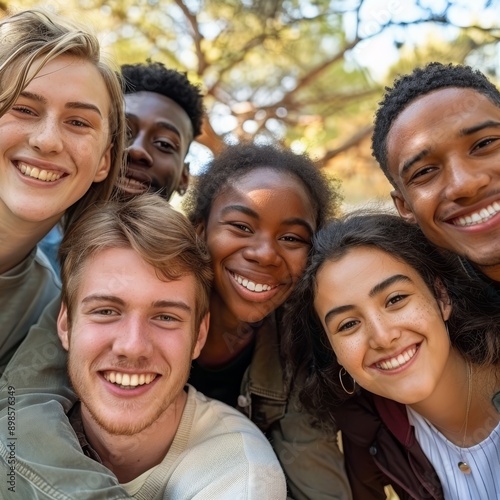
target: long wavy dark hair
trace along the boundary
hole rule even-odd
[[[364,213],[357,212],[331,222],[316,234],[306,270],[287,303],[284,317],[285,327],[283,346],[288,363],[287,374],[290,378],[300,367],[308,369],[308,377],[300,393],[300,399],[303,405],[322,422],[330,422],[333,408],[348,397],[339,384],[339,374],[340,366],[314,308],[314,301],[317,290],[316,276],[325,262],[339,260],[353,248],[370,247],[384,251],[415,269],[437,299],[442,297],[443,286],[451,300],[452,310],[448,323],[451,344],[470,362],[481,365],[494,365],[500,362],[500,298],[497,292],[476,277],[467,273],[458,256],[438,248],[428,241],[417,226],[406,222],[398,216],[384,213]]]

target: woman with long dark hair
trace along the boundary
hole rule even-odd
[[[500,415],[498,408],[500,341],[500,306],[484,285],[466,274],[457,257],[432,246],[417,227],[389,214],[357,214],[331,223],[316,235],[309,265],[290,302],[288,348],[295,367],[305,365],[310,367],[310,376],[301,393],[302,402],[327,426],[335,420],[342,432],[347,471],[355,499],[385,498],[384,486],[391,484],[402,498],[497,498],[500,492]]]

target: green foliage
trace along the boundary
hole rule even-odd
[[[454,2],[441,3],[441,11],[421,7],[419,1],[405,2],[404,10],[398,2],[376,3],[372,0],[43,0],[9,1],[10,8],[18,9],[41,4],[90,24],[100,33],[102,39],[119,64],[138,62],[150,58],[188,73],[189,78],[203,86],[211,125],[217,134],[207,134],[203,142],[215,152],[221,141],[256,138],[287,143],[299,151],[307,151],[322,164],[352,183],[358,172],[365,178],[371,178],[377,170],[369,153],[369,126],[385,83],[390,83],[395,75],[432,60],[475,63],[489,72],[496,70],[494,47],[500,37],[493,24],[487,26],[477,4],[489,5],[494,14],[496,1],[482,2],[460,6]],[[378,81],[355,59],[359,43],[364,42],[362,51],[369,51],[371,39],[384,32],[390,33],[399,52],[399,61],[388,70],[385,82]],[[476,9],[468,27],[452,30],[452,20],[460,8],[462,21],[468,8]],[[435,26],[433,30],[426,29],[417,41],[414,26],[424,27]],[[386,185],[378,177],[376,182],[363,182],[368,185]],[[384,54],[374,54],[384,65]]]

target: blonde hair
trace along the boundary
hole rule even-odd
[[[126,132],[123,98],[123,89],[120,77],[102,58],[98,39],[81,26],[58,15],[39,9],[32,9],[13,14],[0,20],[0,118],[10,109],[24,89],[46,64],[61,55],[70,55],[92,63],[100,73],[108,91],[110,100],[109,129],[109,143],[112,144],[110,172],[104,181],[92,184],[84,196],[67,209],[64,220],[64,224],[66,228],[79,216],[86,207],[97,201],[110,199],[117,178],[124,164],[124,155]]]
[[[204,242],[198,236],[193,227],[184,215],[172,208],[167,201],[154,194],[144,194],[127,201],[112,201],[99,204],[87,210],[65,235],[59,253],[62,265],[61,273],[62,285],[62,301],[66,304],[68,311],[68,320],[71,324],[73,310],[76,304],[78,290],[87,264],[96,253],[108,248],[131,248],[148,264],[155,268],[159,279],[174,280],[189,274],[193,275],[196,281],[196,306],[195,317],[197,330],[202,319],[209,310],[209,298],[213,275],[210,257]]]

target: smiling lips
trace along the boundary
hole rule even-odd
[[[53,182],[57,180],[62,176],[61,172],[50,171],[36,167],[20,162],[17,163],[17,168],[23,175],[43,181],[48,182]]]
[[[397,356],[375,363],[375,366],[379,369],[384,370],[384,371],[397,369],[403,366],[409,362],[415,355],[418,349],[417,345],[413,345],[413,346]]]
[[[235,281],[243,287],[250,291],[259,293],[271,290],[278,285],[273,286],[265,284],[256,283],[244,277],[233,272],[229,272]]]
[[[123,177],[125,176],[119,178],[118,182],[118,186],[123,190],[128,192],[137,193],[142,193],[148,191],[150,187],[150,182],[140,181],[130,177]]]
[[[157,374],[153,373],[149,373],[133,374],[125,373],[114,371],[107,371],[103,373],[103,377],[109,382],[117,385],[124,389],[133,389],[138,386],[151,384],[150,383],[157,378]]]
[[[495,215],[500,212],[500,203],[495,202],[480,210],[472,213],[466,216],[456,218],[452,220],[452,223],[457,226],[461,226],[463,227],[475,225],[483,223],[489,220]]]

